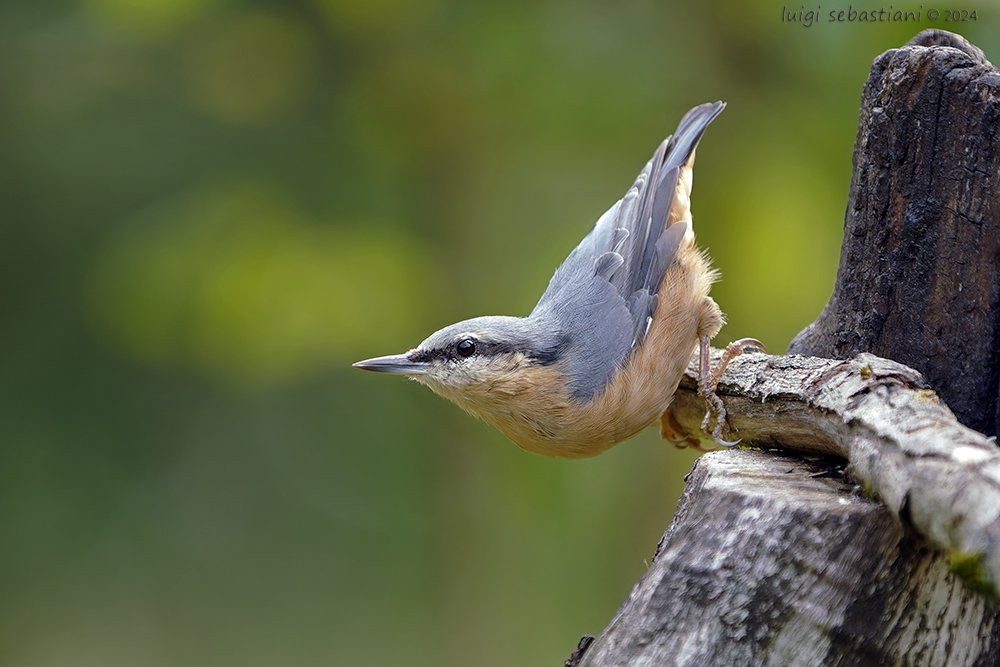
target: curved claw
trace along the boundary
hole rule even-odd
[[[717,419],[715,427],[711,432],[712,438],[719,446],[727,448],[737,446],[742,442],[742,438],[735,441],[729,441],[724,438],[722,431],[724,427],[728,430],[727,414],[725,408],[720,399],[713,394],[711,398],[715,400],[711,403],[717,401],[719,405],[710,407],[706,412],[701,427],[703,431],[708,432],[710,421],[714,413]]]
[[[700,339],[700,374],[698,387],[699,393],[709,406],[702,423],[702,430],[707,431],[713,415],[717,424],[711,433],[713,438],[718,445],[724,447],[733,447],[741,443],[742,439],[731,441],[726,440],[722,435],[723,429],[729,430],[725,405],[715,392],[722,375],[731,360],[744,353],[745,348],[754,348],[762,352],[767,353],[766,347],[758,340],[751,338],[746,338],[730,343],[725,349],[715,369],[710,371],[709,360],[709,337],[702,335]]]
[[[698,450],[702,449],[699,440],[687,434],[668,408],[661,416],[660,434],[663,439],[671,443],[678,449],[684,449],[690,447]]]
[[[742,438],[735,441],[728,441],[723,438],[721,432],[722,428],[718,423],[712,434],[715,441],[720,446],[729,448],[737,446],[742,442]]]
[[[744,338],[731,343],[726,348],[734,348],[742,352],[745,348],[750,347],[755,348],[764,354],[768,353],[764,344],[758,340],[753,338]]]

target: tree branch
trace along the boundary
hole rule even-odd
[[[841,456],[850,461],[849,474],[872,497],[881,500],[893,514],[909,520],[917,531],[948,556],[970,587],[1000,597],[1000,450],[991,439],[961,424],[914,370],[895,362],[864,353],[847,362],[800,356],[778,357],[747,353],[732,362],[723,377],[718,392],[727,406],[730,424],[746,446],[778,448]],[[681,426],[710,442],[710,436],[699,429],[706,405],[696,393],[698,366],[693,358],[670,410]],[[722,353],[713,349],[713,360]]]

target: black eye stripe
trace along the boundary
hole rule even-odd
[[[416,350],[411,353],[409,358],[413,361],[422,362],[428,362],[438,359],[449,359],[460,362],[472,357],[487,358],[520,351],[531,358],[530,351],[522,346],[518,346],[504,342],[496,342],[486,341],[466,335],[452,342],[444,347],[424,350]],[[541,363],[549,363],[547,359]]]
[[[459,341],[456,347],[456,351],[459,356],[470,356],[474,354],[480,357],[493,357],[517,351],[515,347],[507,343],[502,343],[486,341],[473,338],[466,338]],[[467,341],[474,345],[474,351],[469,355],[464,355],[461,348],[459,346]]]
[[[432,349],[428,350],[416,350],[409,354],[408,356],[411,361],[424,363],[431,362],[437,359],[447,358],[449,355],[446,350],[438,349]]]

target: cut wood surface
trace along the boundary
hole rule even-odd
[[[994,606],[962,584],[944,561],[885,507],[870,500],[838,476],[826,476],[826,464],[768,452],[737,450],[714,452],[701,457],[688,477],[687,489],[653,563],[609,625],[588,648],[579,667],[690,665],[798,665],[983,667],[999,665],[1000,628]]]

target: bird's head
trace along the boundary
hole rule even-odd
[[[472,413],[491,421],[494,413],[509,409],[536,391],[543,376],[554,379],[559,375],[554,369],[565,346],[558,335],[530,318],[487,316],[460,322],[435,332],[415,348],[403,354],[375,358],[355,363],[354,367],[372,371],[405,375],[428,386],[434,391]]]

